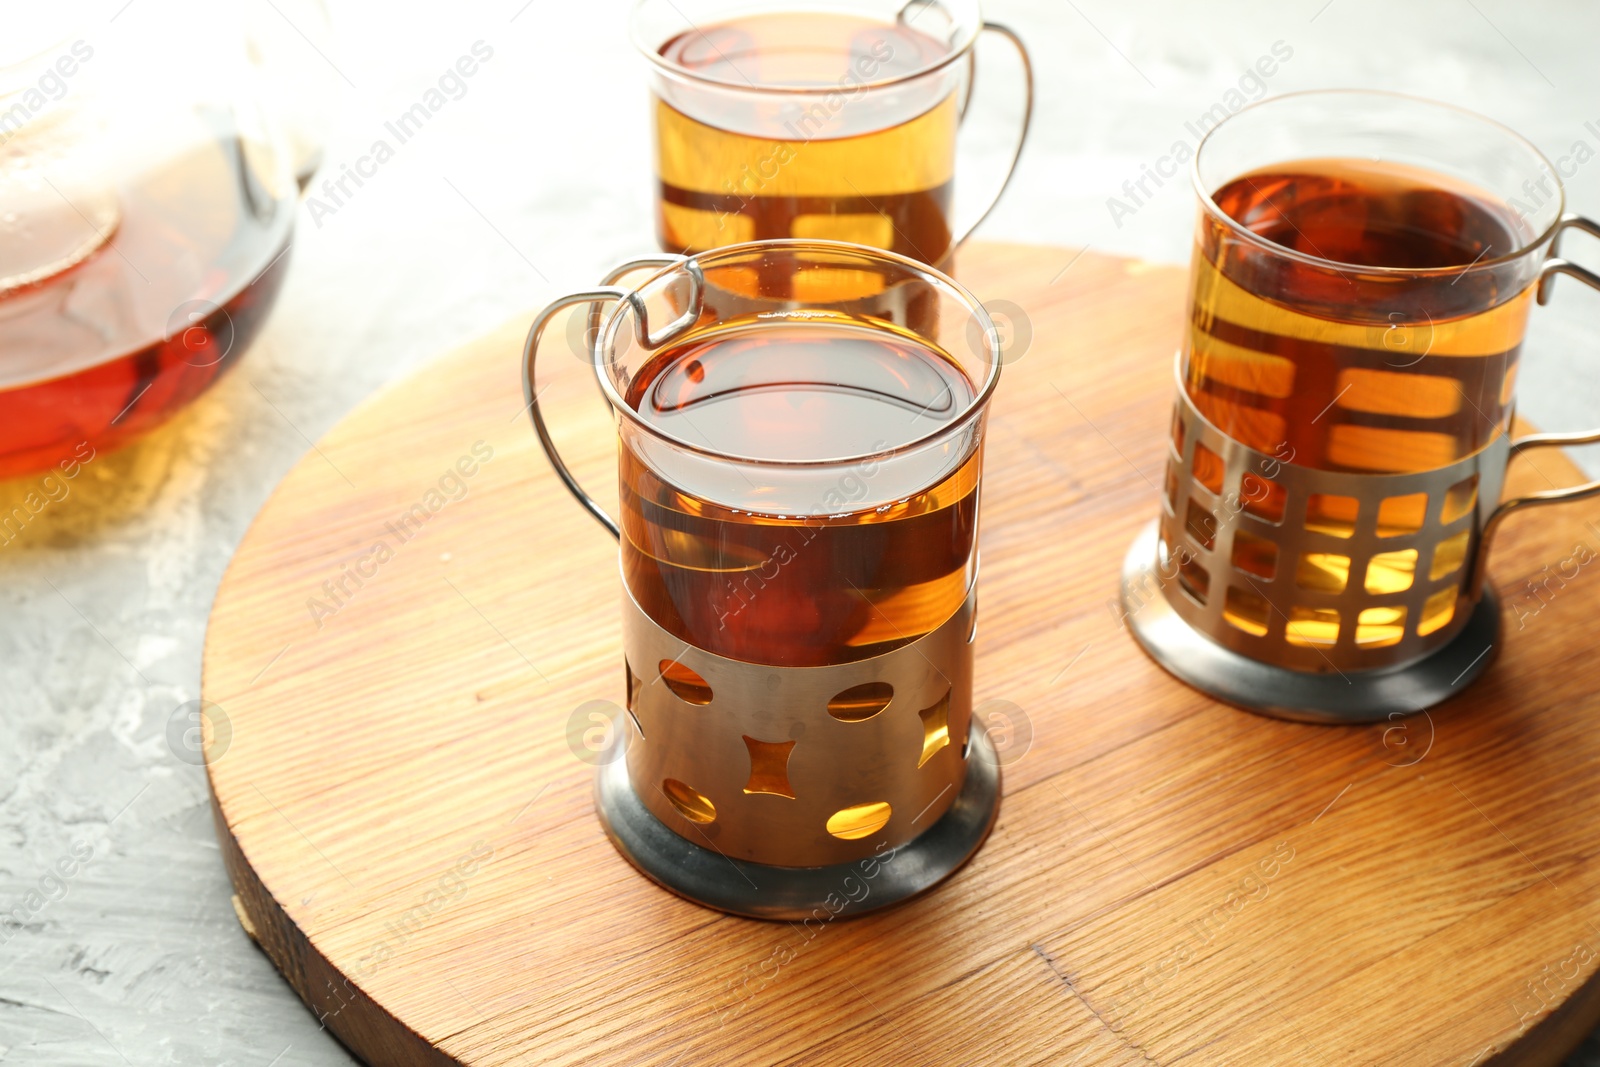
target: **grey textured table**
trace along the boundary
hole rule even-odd
[[[494,54],[456,99],[335,213],[302,214],[288,284],[268,330],[242,364],[194,409],[143,445],[95,461],[73,489],[0,554],[0,912],[22,904],[62,856],[90,854],[19,930],[0,932],[0,1062],[38,1064],[329,1064],[350,1062],[237,926],[212,829],[203,774],[168,729],[197,691],[205,616],[230,553],[275,482],[344,412],[389,381],[563,288],[585,286],[610,262],[650,248],[648,137],[641,71],[624,38],[625,3],[503,0],[410,8],[335,0],[337,74],[311,48],[297,45],[316,108],[337,115],[326,156],[332,170],[361,156],[383,128],[480,39]],[[1600,5],[1519,0],[1305,0],[1197,5],[1161,0],[1125,6],[1105,0],[993,0],[987,14],[1020,28],[1041,60],[1040,120],[1017,183],[984,234],[1183,262],[1187,259],[1193,205],[1176,182],[1116,226],[1105,203],[1280,40],[1294,51],[1266,87],[1272,92],[1351,84],[1443,97],[1508,122],[1557,157],[1582,139],[1600,147],[1600,113]],[[1600,420],[1600,377],[1593,371],[1600,307],[1574,285],[1537,317],[1526,353],[1523,413],[1547,428],[1579,428]],[[972,189],[999,163],[1008,127],[1001,104],[980,103],[993,119],[974,124]],[[1569,182],[1572,204],[1600,213],[1600,163],[1587,162]],[[1593,1038],[1571,1064],[1600,1066],[1600,1040]],[[21,489],[0,485],[6,509]]]

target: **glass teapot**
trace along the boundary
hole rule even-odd
[[[299,174],[290,143],[261,102],[260,86],[271,83],[237,5],[145,0],[115,5],[55,0],[49,5],[16,5],[0,38],[0,478],[13,477],[114,448],[157,426],[209,387],[239,356],[260,327],[284,279],[296,206],[298,178],[308,178],[316,149],[299,141],[306,169]]]

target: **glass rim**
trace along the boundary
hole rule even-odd
[[[997,329],[985,306],[970,291],[949,276],[914,259],[883,249],[840,241],[796,239],[774,239],[729,245],[683,258],[656,271],[630,289],[630,296],[664,278],[683,271],[691,261],[704,267],[717,265],[717,260],[764,250],[810,250],[855,256],[908,269],[922,280],[951,292],[972,313],[988,343],[988,367],[983,381],[962,412],[923,435],[891,448],[834,457],[796,460],[767,459],[730,453],[680,438],[644,420],[617,391],[605,367],[611,362],[606,353],[615,349],[615,336],[632,303],[629,299],[620,299],[596,336],[590,355],[593,370],[609,406],[638,429],[670,446],[713,460],[744,465],[779,468],[820,468],[855,465],[868,461],[878,462],[919,450],[942,437],[955,433],[983,414],[996,389],[1002,367],[1002,353]]]
[[[665,0],[637,0],[629,17],[629,36],[635,48],[660,72],[685,81],[743,93],[800,96],[825,95],[841,91],[838,85],[751,84],[704,76],[680,64],[668,60],[659,53],[660,44],[651,45],[640,36],[640,14],[647,6]],[[851,87],[852,93],[899,85],[922,78],[942,70],[971,53],[984,24],[976,0],[970,5],[975,16],[970,25],[962,24],[958,38],[959,46],[953,46],[947,54],[910,72],[890,77],[861,81]],[[690,30],[705,35],[696,24],[689,23]],[[907,7],[920,0],[908,0]],[[780,10],[780,6],[775,4],[774,11]]]
[[[1311,89],[1285,93],[1250,103],[1212,127],[1198,143],[1190,167],[1191,184],[1203,210],[1241,239],[1277,256],[1316,267],[1395,277],[1422,278],[1464,273],[1515,263],[1545,245],[1559,229],[1566,211],[1566,191],[1561,176],[1547,156],[1522,134],[1503,123],[1466,108],[1420,96],[1384,90],[1354,89]],[[1202,182],[1200,171],[1201,160],[1212,137],[1243,115],[1270,105],[1310,97],[1401,101],[1447,111],[1474,121],[1513,142],[1542,164],[1556,185],[1556,213],[1550,224],[1521,248],[1503,255],[1476,260],[1464,266],[1430,267],[1393,267],[1351,263],[1301,252],[1262,237],[1223,211]]]

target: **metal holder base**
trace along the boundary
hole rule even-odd
[[[615,758],[600,767],[596,781],[596,808],[609,839],[623,856],[652,881],[691,901],[725,912],[759,919],[824,921],[863,914],[901,903],[931,888],[959,869],[979,848],[991,830],[998,812],[1000,776],[998,758],[985,730],[973,728],[964,787],[946,813],[929,829],[896,849],[885,846],[866,859],[820,867],[790,868],[736,860],[685,839],[665,826],[645,808],[632,788],[625,759]]]
[[[1487,582],[1468,622],[1449,642],[1425,657],[1391,668],[1343,672],[1311,673],[1270,665],[1221,647],[1179,616],[1162,591],[1134,603],[1126,592],[1147,587],[1145,580],[1157,564],[1158,523],[1151,523],[1134,542],[1125,560],[1122,579],[1125,618],[1137,641],[1156,662],[1188,685],[1232,705],[1272,717],[1318,723],[1347,724],[1376,722],[1421,712],[1469,686],[1491,662],[1500,627],[1500,604]]]

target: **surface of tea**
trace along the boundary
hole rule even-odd
[[[668,41],[659,51],[666,60],[733,89],[769,87],[837,88],[839,92],[798,104],[752,110],[735,92],[695,93],[696,114],[688,115],[663,99],[656,98],[657,174],[660,184],[658,227],[662,248],[675,253],[693,253],[744,241],[788,238],[841,240],[889,249],[935,266],[944,262],[952,242],[950,219],[955,138],[958,119],[956,93],[946,90],[912,118],[857,130],[877,105],[859,86],[924,69],[949,53],[946,45],[908,26],[837,13],[753,15],[692,30]],[[930,91],[926,83],[903,91]]]
[[[1482,448],[1507,428],[1520,346],[1533,293],[1530,263],[1496,263],[1528,242],[1511,211],[1486,192],[1418,168],[1371,160],[1305,160],[1243,175],[1212,193],[1216,205],[1257,240],[1202,212],[1195,257],[1185,367],[1186,387],[1200,410],[1225,433],[1281,460],[1321,469],[1380,472],[1419,471],[1446,465]],[[1422,273],[1397,274],[1374,268],[1405,268]]]
[[[760,325],[747,323],[713,331],[662,350],[636,374],[626,400],[648,424],[683,441],[724,454],[774,462],[835,459],[847,461],[816,470],[815,501],[801,514],[776,514],[767,502],[770,468],[746,464],[739,500],[706,501],[646,465],[625,441],[621,461],[622,563],[625,579],[637,603],[660,625],[698,648],[742,661],[789,666],[827,665],[867,658],[915,640],[945,622],[963,603],[975,573],[975,544],[981,447],[952,461],[958,468],[936,484],[878,506],[860,506],[875,498],[874,478],[884,474],[881,452],[920,439],[969,409],[975,387],[949,357],[908,336],[843,323]]]
[[[270,307],[287,265],[292,203],[275,199],[260,185],[237,138],[202,144],[156,170],[137,176],[117,176],[115,228],[91,255],[63,272],[0,293],[0,479],[46,468],[71,457],[83,441],[102,453],[156,426],[193,399],[239,358]]]

